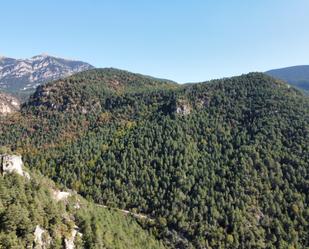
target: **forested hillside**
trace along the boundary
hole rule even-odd
[[[298,91],[277,80],[260,73],[253,73],[236,77],[197,84],[181,86],[169,81],[156,79],[113,69],[102,69],[89,71],[39,87],[28,103],[24,105],[21,112],[1,119],[0,143],[23,155],[29,168],[35,168],[61,185],[75,190],[85,197],[105,205],[134,210],[146,214],[155,220],[151,224],[142,224],[174,248],[309,248],[309,182],[308,178],[309,168],[309,100]]]
[[[161,249],[165,248],[161,242],[155,240],[153,236],[142,229],[135,219],[128,214],[98,206],[92,203],[86,201],[78,195],[70,192],[59,192],[58,187],[53,182],[34,172],[30,172],[30,179],[20,176],[15,173],[0,175],[0,248],[6,249],[19,248],[38,248],[55,249],[60,248],[73,249],[85,248],[98,249],[104,248],[113,249],[137,248],[144,249],[146,243],[148,248],[157,249]]]

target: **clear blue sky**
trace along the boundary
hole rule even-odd
[[[0,55],[18,58],[25,58],[44,52],[56,56],[84,60],[98,67],[115,67],[183,82],[190,82],[241,74],[251,71],[261,71],[290,65],[309,64],[309,0],[152,0],[53,0],[2,0],[0,4],[0,20],[1,26]]]

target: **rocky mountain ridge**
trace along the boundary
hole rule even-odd
[[[54,80],[71,75],[75,73],[83,71],[94,68],[93,66],[85,62],[65,59],[52,56],[45,54],[41,54],[31,58],[23,59],[17,59],[5,57],[0,57],[0,89],[4,90],[8,92],[17,93],[25,91],[30,91],[35,89],[39,85],[48,81]]]

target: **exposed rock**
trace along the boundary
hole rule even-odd
[[[4,175],[8,173],[12,173],[14,172],[29,179],[30,179],[30,175],[26,172],[23,171],[23,166],[22,157],[17,155],[11,155],[3,154],[5,155],[0,155],[0,172]]]
[[[263,212],[259,209],[257,209],[255,213],[255,218],[256,218],[259,223],[261,219],[265,217],[264,216]]]
[[[207,107],[205,108],[209,107],[210,101],[210,99],[205,97],[206,98],[201,99],[197,99],[196,102],[197,109],[198,108],[203,108]]]
[[[85,107],[82,107],[82,111],[81,109],[82,114],[87,114],[88,111],[87,110]]]
[[[73,230],[71,232],[71,236],[69,238],[65,238],[65,249],[74,249],[75,247],[74,240],[75,242],[76,236],[78,236],[82,237],[82,234],[78,232],[78,228],[76,225]]]
[[[102,112],[102,107],[99,98],[95,97],[90,99],[89,101],[85,101],[79,94],[74,95],[73,97],[59,92],[61,89],[65,92],[70,92],[65,88],[67,88],[66,83],[66,79],[60,80],[51,84],[47,84],[39,86],[34,93],[30,98],[27,105],[37,106],[41,106],[51,110],[79,112],[82,114],[86,114],[90,112]]]
[[[0,92],[0,115],[5,115],[16,112],[20,109],[20,103],[18,99],[8,94]]]
[[[36,245],[35,248],[42,248],[43,243],[42,236],[42,234],[46,231],[43,229],[38,225],[37,225],[35,230],[34,233],[35,238],[34,240]]]
[[[191,113],[191,109],[192,110],[190,105],[183,103],[179,103],[176,108],[176,113],[182,115],[187,115]]]
[[[81,207],[79,202],[76,202],[73,207],[76,209],[80,209]]]
[[[68,199],[68,196],[69,198],[72,194],[70,192],[66,192],[58,190],[52,190],[52,197],[57,201],[64,201]]]
[[[35,244],[34,249],[42,249],[49,248],[50,242],[51,244],[51,239],[49,235],[46,230],[45,230],[38,225],[37,225],[35,230],[34,233],[35,238],[34,239]],[[45,238],[43,238],[43,235],[45,235]]]
[[[40,54],[42,55],[35,56],[29,59],[17,59],[2,57],[0,59],[0,89],[5,89],[8,91],[23,91],[31,89],[35,89],[39,85],[45,82],[57,79],[71,75],[75,73],[94,68],[90,64],[80,61],[69,60],[55,57],[44,54]]]

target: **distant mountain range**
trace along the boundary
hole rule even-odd
[[[309,90],[309,65],[302,65],[300,66],[295,66],[277,69],[272,70],[265,72],[267,74],[271,76],[279,79],[285,81],[291,85],[297,88],[306,91],[308,94]]]
[[[79,72],[94,68],[93,66],[87,63],[81,61],[69,60],[61,58],[50,56],[46,54],[42,54],[33,57],[29,59],[16,59],[4,57],[0,57],[0,89],[10,93],[15,93],[19,94],[25,92],[30,92],[34,91],[37,86],[43,83],[65,77],[73,74]]]
[[[94,69],[94,67],[86,62],[74,60],[70,60],[56,57],[45,54],[41,54],[28,59],[17,59],[0,56],[0,91],[12,94],[17,97],[23,102],[33,93],[35,92],[36,87],[50,81],[61,79],[79,72],[85,71],[90,69]],[[301,66],[294,66],[266,71],[265,74],[284,81],[292,86],[304,91],[305,93],[309,93],[309,65],[305,65]]]

